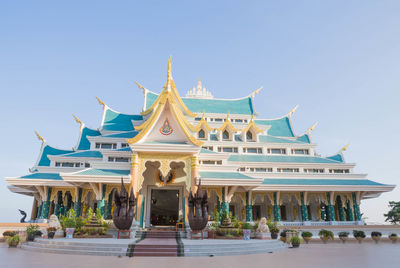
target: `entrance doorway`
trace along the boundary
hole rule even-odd
[[[179,212],[179,190],[172,190],[174,189],[169,190],[151,189],[150,219],[151,225],[156,226],[166,226],[171,225],[175,226],[178,220]]]

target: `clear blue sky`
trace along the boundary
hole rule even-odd
[[[71,114],[75,114],[90,127],[97,128],[100,123],[102,110],[94,96],[99,96],[112,108],[125,113],[138,113],[142,107],[143,97],[133,82],[137,80],[151,90],[159,92],[165,80],[167,60],[171,54],[173,61],[173,76],[181,95],[196,84],[198,76],[215,97],[235,98],[245,96],[260,86],[265,86],[256,99],[256,109],[262,117],[273,118],[282,116],[296,105],[301,105],[294,117],[295,132],[299,135],[318,120],[319,124],[312,135],[313,141],[319,145],[317,152],[323,155],[336,153],[346,142],[351,144],[345,155],[347,161],[358,163],[356,171],[369,174],[369,179],[389,184],[397,184],[399,180],[399,139],[400,5],[398,1],[136,1],[14,1],[0,1],[0,94],[1,130],[0,177],[24,175],[33,166],[39,153],[40,145],[33,133],[34,128],[53,146],[68,149],[76,145],[79,129]],[[32,198],[10,193],[4,180],[0,179],[0,222],[19,220],[18,207],[31,214]],[[393,192],[384,194],[380,198],[362,202],[361,208],[370,221],[381,222],[389,200],[399,200],[400,191],[397,187]]]

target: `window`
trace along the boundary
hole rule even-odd
[[[204,160],[200,161],[201,164],[208,165],[213,165],[217,164],[218,165],[222,165],[222,160],[216,160],[218,161],[212,160]]]
[[[277,168],[277,172],[297,172],[295,173],[299,172],[299,168]]]
[[[235,119],[235,122],[238,123],[242,123],[244,121],[241,119]]]
[[[292,154],[308,155],[309,155],[309,150],[307,149],[293,149],[291,150]]]
[[[202,119],[198,117],[197,118],[196,116],[195,121],[200,121]]]
[[[222,122],[224,120],[220,118],[215,118],[215,122]]]
[[[201,148],[208,150],[213,151],[213,146],[204,146]]]
[[[223,133],[223,140],[229,140],[230,138],[229,132],[226,130],[224,130]]]
[[[108,157],[108,162],[129,162],[129,158],[127,157]]]
[[[117,144],[115,143],[96,143],[96,149],[115,149],[117,148]]]
[[[243,152],[246,153],[251,153],[262,154],[262,148],[243,148]]]
[[[57,167],[78,167],[78,169],[81,165],[81,163],[67,162],[56,162],[55,165]]]
[[[90,166],[90,164],[89,163],[85,163],[85,168],[89,168]]]
[[[128,143],[121,143],[121,148],[125,148],[130,146],[129,145]]]
[[[267,151],[270,154],[286,154],[286,149],[282,148],[277,149],[275,148],[268,148]]]
[[[350,170],[348,169],[329,169],[329,173],[339,173],[337,174],[346,173],[350,173]]]
[[[218,152],[223,152],[234,153],[238,153],[238,148],[236,147],[218,147]]]
[[[307,173],[324,173],[324,169],[304,169],[304,172]]]
[[[201,139],[205,139],[205,131],[202,129],[200,129],[198,133],[198,138]]]
[[[245,172],[246,168],[245,167],[241,167],[240,166],[239,171],[244,172]]]
[[[247,131],[246,136],[246,140],[249,141],[253,141],[253,133],[251,131]]]
[[[274,170],[271,168],[256,168],[250,167],[252,168],[248,168],[247,167],[248,172],[263,172],[263,173],[267,172],[271,172]],[[243,168],[244,169],[243,171],[247,168]]]

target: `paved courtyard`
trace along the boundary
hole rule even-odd
[[[111,267],[115,268],[124,267],[144,267],[148,268],[155,267],[189,267],[193,268],[198,267],[216,267],[220,268],[227,267],[329,267],[341,268],[348,267],[380,267],[384,268],[399,267],[400,263],[400,244],[383,243],[378,245],[371,243],[365,243],[360,245],[355,243],[351,243],[343,245],[338,243],[331,243],[325,245],[318,243],[308,245],[302,244],[299,249],[292,249],[270,254],[249,255],[241,256],[207,257],[163,257],[153,258],[137,257],[137,258],[72,255],[40,253],[25,251],[21,249],[9,249],[5,243],[0,243],[0,267],[20,267],[39,268],[55,267],[59,268],[66,267]]]

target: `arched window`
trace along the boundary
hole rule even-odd
[[[248,132],[247,130],[246,137],[247,142],[248,141],[252,141],[253,139],[253,133],[249,130]]]
[[[205,131],[202,129],[200,129],[198,133],[198,138],[201,139],[205,139]]]
[[[229,140],[230,138],[229,132],[226,130],[224,130],[223,135],[223,140]]]

